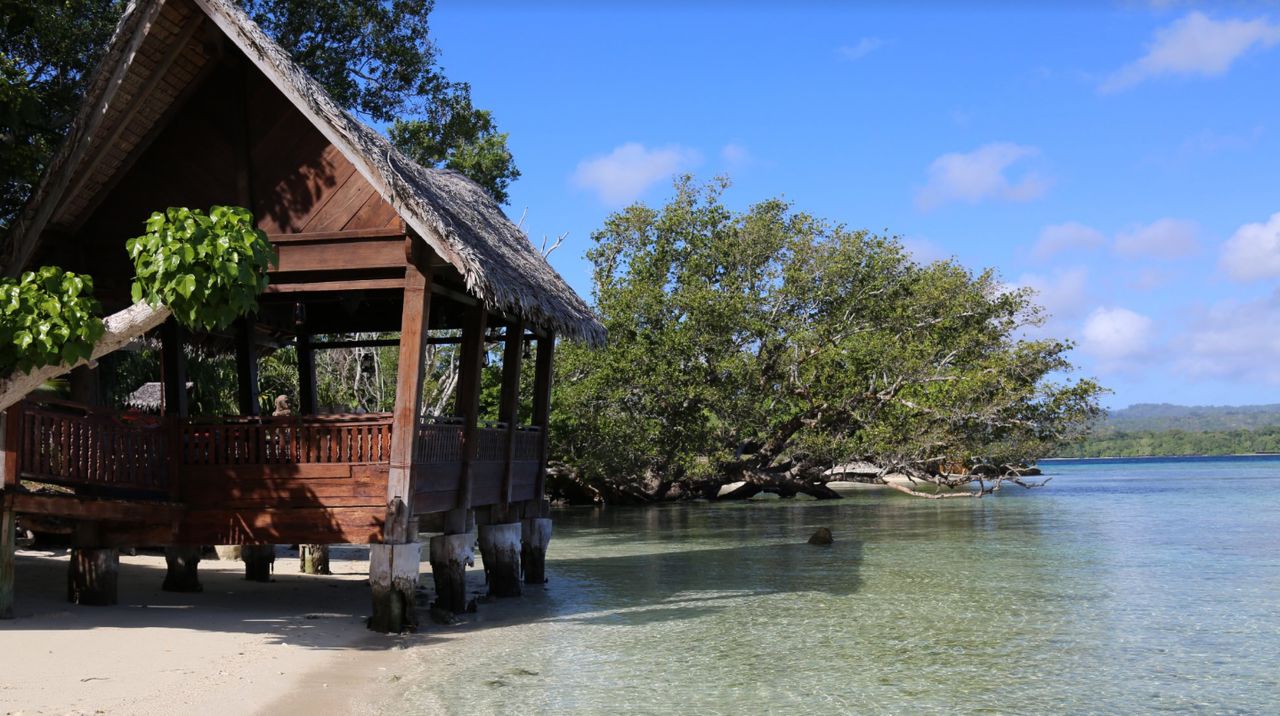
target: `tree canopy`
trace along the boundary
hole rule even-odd
[[[920,265],[895,238],[852,231],[797,211],[781,200],[768,200],[737,213],[723,205],[724,180],[699,187],[686,178],[677,184],[675,197],[659,211],[639,204],[610,216],[593,238],[594,295],[611,339],[601,352],[566,344],[557,362],[553,423],[554,455],[584,484],[608,498],[658,496],[672,491],[710,495],[725,482],[742,480],[792,489],[821,483],[823,470],[856,459],[936,481],[946,472],[1000,472],[1035,459],[1077,439],[1098,412],[1099,386],[1091,380],[1055,381],[1070,370],[1068,341],[1025,338],[1025,329],[1042,323],[1043,313],[1026,290],[1009,290],[991,270],[975,274],[951,260]]]
[[[438,50],[430,40],[428,18],[433,0],[392,0],[383,3],[352,0],[238,0],[244,9],[345,107],[376,124],[391,122],[389,135],[400,150],[421,164],[454,168],[481,184],[500,202],[506,203],[509,184],[519,176],[504,133],[499,132],[490,113],[472,106],[469,84],[446,79],[438,63]],[[65,134],[83,96],[90,73],[103,52],[125,4],[119,0],[60,0],[56,2],[0,0],[0,234],[8,228]]]

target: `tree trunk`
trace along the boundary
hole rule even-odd
[[[162,584],[162,590],[173,592],[202,592],[203,588],[198,578],[198,565],[201,560],[202,546],[172,545],[165,547],[165,557],[167,568],[166,575]]]
[[[473,548],[475,537],[469,532],[432,537],[430,541],[430,560],[437,598],[434,607],[456,613],[461,613],[467,610],[466,585],[466,566],[474,566],[474,552]]]
[[[243,545],[242,550],[242,558],[245,564],[245,577],[247,581],[271,582],[271,574],[275,557],[275,547],[272,543],[264,545]]]
[[[304,544],[299,546],[300,566],[301,573],[316,575],[332,575],[329,562],[329,546],[325,544]]]
[[[94,347],[91,360],[95,360],[125,346],[133,340],[160,325],[171,315],[167,307],[153,307],[145,303],[137,303],[104,319],[105,333]],[[80,361],[73,365],[60,364],[38,368],[26,374],[16,373],[0,380],[0,411],[18,402],[45,382],[90,361]]]
[[[526,518],[522,524],[521,565],[525,584],[546,584],[545,569],[545,556],[552,534],[552,521],[548,518]]]
[[[521,595],[521,567],[522,525],[518,522],[503,524],[479,526],[479,543],[490,595],[500,597],[515,597]]]

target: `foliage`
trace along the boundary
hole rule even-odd
[[[733,479],[815,481],[827,467],[858,458],[921,475],[937,474],[942,466],[1003,466],[1030,461],[1077,439],[1097,412],[1098,385],[1088,380],[1057,384],[1049,378],[1069,371],[1066,341],[1021,339],[1022,330],[1043,320],[1028,291],[1008,291],[991,271],[975,274],[950,261],[917,265],[895,239],[848,230],[795,211],[785,202],[770,199],[737,214],[722,205],[723,180],[698,189],[686,178],[677,184],[675,198],[660,211],[637,205],[608,217],[591,250],[597,307],[611,339],[598,353],[570,344],[560,350],[555,384],[553,454],[595,486],[648,481],[702,492]]]
[[[1224,431],[1280,425],[1280,405],[1212,406],[1186,406],[1167,404],[1135,404],[1123,409],[1110,411],[1095,433],[1100,437],[1111,431],[1136,432],[1159,432],[1177,430],[1189,432]]]
[[[238,317],[257,310],[257,297],[267,286],[267,270],[276,262],[275,253],[264,232],[255,228],[251,213],[240,207],[213,206],[208,215],[195,209],[175,208],[153,213],[146,223],[147,234],[126,241],[126,248],[137,272],[131,288],[133,300],[169,306],[178,322],[190,328],[204,330],[225,328]]]
[[[0,278],[0,375],[8,375],[16,371],[28,372],[35,368],[61,363],[71,363],[90,358],[94,345],[104,333],[103,321],[99,318],[100,304],[92,297],[93,283],[90,277],[64,271],[56,267],[42,267],[36,271],[24,273],[18,280]]]
[[[60,0],[56,2],[30,2],[26,0],[0,0],[0,236],[26,201],[52,153],[64,135],[84,91],[85,80],[109,38],[124,3],[110,0]]]
[[[1062,447],[1053,453],[1055,457],[1089,458],[1112,457],[1223,455],[1258,453],[1280,453],[1280,426],[1271,426],[1249,429],[1190,431],[1177,429],[1157,431],[1106,431],[1072,445]]]

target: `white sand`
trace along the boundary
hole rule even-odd
[[[366,551],[361,548],[334,548],[333,577],[299,575],[297,555],[279,548],[274,582],[266,584],[243,581],[243,564],[206,559],[199,564],[204,593],[174,594],[159,590],[165,572],[162,555],[121,556],[119,606],[83,607],[65,602],[67,550],[19,550],[16,619],[0,622],[0,714],[138,714],[343,713],[365,711],[406,660],[402,649],[420,638],[377,635],[368,631],[363,622],[370,609]]]

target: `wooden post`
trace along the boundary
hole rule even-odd
[[[108,606],[117,604],[118,587],[119,549],[103,547],[99,524],[81,521],[76,525],[68,570],[68,600],[79,605]]]
[[[16,514],[12,506],[12,494],[7,491],[0,493],[0,619],[11,619],[15,616],[13,612],[15,593],[16,569]]]
[[[503,370],[499,414],[499,419],[506,424],[506,451],[501,496],[501,509],[504,513],[508,511],[512,493],[512,478],[516,431],[519,421],[520,381],[524,325],[523,320],[517,319],[508,328],[503,357]],[[506,521],[505,513],[501,521]]]
[[[472,469],[477,452],[477,428],[487,312],[483,305],[468,306],[463,331],[455,413],[463,418],[461,468],[457,504],[445,517],[445,534],[430,539],[430,558],[437,597],[436,608],[459,613],[467,610],[465,575],[466,567],[474,564],[474,537],[470,534]]]
[[[545,557],[552,531],[547,502],[544,497],[546,465],[548,445],[550,401],[552,385],[555,335],[549,332],[538,339],[535,367],[535,386],[532,421],[540,430],[539,466],[537,470],[534,497],[526,511],[522,532],[521,565],[526,584],[545,584]]]
[[[301,332],[297,337],[296,343],[299,377],[299,415],[316,415],[316,379],[314,361],[314,351],[311,345],[311,336]]]
[[[300,571],[305,574],[320,575],[332,575],[329,562],[329,546],[325,544],[301,544],[299,547]]]
[[[240,414],[244,416],[257,416],[261,414],[261,407],[258,394],[259,389],[257,352],[255,342],[255,330],[253,322],[248,318],[240,318],[235,324],[235,341],[238,387],[238,398]]]
[[[16,573],[16,514],[13,508],[13,490],[16,486],[17,464],[16,448],[19,442],[21,402],[0,413],[0,619],[13,619]]]
[[[275,558],[275,544],[248,544],[242,546],[241,557],[245,565],[245,580],[267,583],[271,581],[271,574]]]
[[[411,261],[407,269],[402,313],[396,399],[393,415],[387,493],[387,508],[383,532],[383,544],[370,544],[370,578],[373,612],[368,625],[374,631],[396,633],[415,629],[417,625],[415,597],[421,560],[421,547],[417,541],[417,528],[412,512],[414,492],[414,458],[417,452],[426,342],[430,309],[431,277]]]
[[[161,328],[162,354],[162,375],[164,386],[164,414],[185,417],[189,414],[189,401],[187,387],[186,359],[183,344],[186,332],[173,318],[163,324]]]
[[[183,433],[181,422],[189,416],[189,401],[187,387],[186,359],[182,344],[186,331],[171,318],[163,324],[161,329],[162,347],[162,374],[164,386],[164,412],[170,440],[169,461],[170,494],[175,499],[181,498],[181,443]],[[162,590],[176,592],[201,592],[202,588],[197,574],[202,550],[201,545],[165,545],[166,574],[161,585]]]

